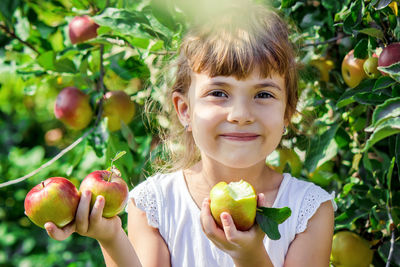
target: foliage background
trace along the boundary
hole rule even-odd
[[[219,1],[220,7],[209,1],[159,0],[49,0],[2,0],[0,7],[0,184],[21,177],[38,168],[87,131],[91,131],[87,138],[55,163],[23,182],[0,188],[0,266],[100,266],[104,264],[101,253],[96,241],[75,235],[62,242],[51,240],[43,230],[33,225],[24,214],[23,202],[27,192],[42,180],[54,176],[65,176],[77,185],[89,173],[95,170],[107,168],[116,152],[123,150],[128,153],[116,163],[131,188],[153,171],[149,163],[158,153],[156,126],[168,127],[168,119],[150,114],[150,121],[143,117],[145,101],[150,97],[158,105],[163,105],[171,72],[168,63],[175,55],[185,29],[192,21],[204,19],[209,10],[220,11],[225,1]],[[279,171],[290,171],[293,175],[315,182],[330,192],[335,190],[337,207],[335,230],[350,229],[372,242],[375,251],[373,266],[385,266],[392,240],[394,251],[390,266],[400,266],[400,244],[399,240],[400,218],[400,78],[398,65],[387,70],[393,76],[364,80],[358,87],[351,89],[344,84],[341,74],[341,62],[347,52],[354,48],[357,57],[365,58],[378,48],[400,40],[399,17],[392,1],[382,0],[365,1],[307,0],[286,0],[271,2],[293,26],[292,40],[298,45],[301,70],[299,109],[304,116],[295,117],[293,122],[299,132],[291,130],[282,143],[282,147],[267,160]],[[72,132],[53,116],[53,107],[56,96],[65,86],[76,86],[91,95],[91,103],[98,113],[97,102],[103,96],[99,89],[101,64],[105,68],[104,83],[108,90],[125,90],[135,102],[138,111],[133,121],[119,132],[108,133],[103,120],[97,127],[94,120],[86,130]],[[98,37],[83,44],[71,45],[68,35],[68,24],[75,15],[88,14],[100,25]],[[325,66],[324,74],[318,71],[317,62],[326,62],[330,59],[331,69]],[[54,136],[55,132],[63,136],[57,140]],[[121,214],[124,224],[127,215]]]

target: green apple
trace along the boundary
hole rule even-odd
[[[364,62],[363,67],[365,72],[368,77],[374,79],[378,78],[380,75],[380,73],[378,69],[377,70],[378,64],[378,58],[376,57],[370,57]]]
[[[61,177],[53,177],[45,180],[31,189],[26,196],[24,203],[25,213],[29,218],[33,222],[39,227],[44,228],[44,224],[48,222],[52,222],[61,228],[65,226],[74,220],[76,211],[80,200],[80,195],[75,185],[65,178]]]
[[[367,77],[363,67],[365,60],[363,59],[359,59],[354,57],[354,50],[351,50],[343,59],[341,68],[342,76],[346,84],[351,88],[353,88],[360,84],[361,81]]]
[[[135,107],[134,103],[126,93],[123,91],[116,90],[118,91],[111,91],[107,92],[104,96],[104,103],[103,116],[108,118],[108,129],[111,131],[118,131],[121,127],[121,120],[126,124],[132,121],[135,114]]]
[[[210,201],[211,199],[210,207],[211,213],[217,224],[222,228],[222,223],[220,218],[221,212],[227,212],[231,215],[237,229],[243,231],[250,229],[254,225],[257,208],[257,195],[252,185],[242,180],[238,182],[232,182],[228,184],[225,182],[220,182],[213,187],[210,192]]]
[[[370,248],[370,244],[364,239],[355,233],[345,230],[347,231],[341,231],[337,233],[333,236],[332,250],[330,259],[332,264],[337,267],[369,267],[372,262],[374,252]]]
[[[124,208],[127,202],[128,198],[128,187],[124,180],[115,172],[104,170],[99,170],[91,173],[85,177],[80,186],[80,192],[89,191],[92,193],[91,200],[91,206],[92,208],[96,200],[97,196],[102,195],[105,199],[105,205],[103,211],[103,217],[109,218],[114,216],[120,213]]]

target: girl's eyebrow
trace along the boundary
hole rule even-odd
[[[274,82],[272,81],[267,81],[257,84],[254,85],[253,88],[257,89],[269,87],[274,87],[279,90],[282,90],[280,86]],[[216,86],[226,87],[230,86],[230,84],[225,82],[217,81],[213,81],[209,84],[207,85]]]

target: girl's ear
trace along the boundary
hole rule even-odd
[[[179,92],[173,92],[172,96],[172,100],[174,105],[175,110],[182,125],[186,126],[190,124],[190,116],[189,103],[188,98],[181,93]]]

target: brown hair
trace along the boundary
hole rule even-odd
[[[197,24],[188,31],[182,42],[176,64],[175,80],[167,95],[167,99],[171,100],[173,91],[187,94],[191,83],[191,72],[206,73],[211,77],[220,76],[234,76],[238,79],[244,79],[257,67],[260,71],[262,78],[268,77],[273,70],[284,77],[287,95],[287,101],[285,117],[289,122],[296,109],[298,98],[298,77],[295,59],[296,55],[295,50],[289,39],[289,30],[287,24],[271,9],[255,4],[242,5],[234,4],[225,9],[215,17]],[[164,171],[173,171],[189,167],[200,160],[200,155],[191,133],[184,131],[170,100],[169,106],[164,106],[164,113],[170,121],[169,127],[161,132],[161,139],[168,158],[162,164],[162,168],[157,169]]]

